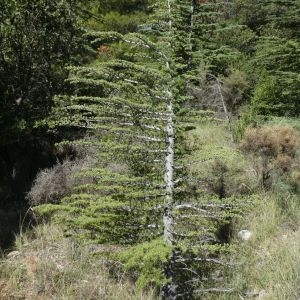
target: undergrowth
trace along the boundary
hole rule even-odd
[[[226,279],[227,284],[233,288],[234,293],[210,297],[207,299],[220,299],[224,300],[241,299],[264,299],[268,300],[279,299],[299,299],[300,295],[300,246],[299,242],[300,238],[300,203],[299,198],[295,197],[289,198],[289,203],[283,208],[277,197],[271,194],[267,194],[258,196],[253,207],[252,211],[235,225],[235,237],[232,242],[235,246],[237,250],[235,255],[231,257],[232,270]],[[245,228],[251,231],[252,235],[250,241],[241,241],[237,235],[237,231]]]
[[[247,299],[300,299],[300,203],[299,196],[285,173],[280,172],[271,178],[274,182],[266,189],[260,183],[260,177],[255,169],[255,157],[245,158],[238,148],[233,147],[224,127],[217,125],[203,125],[188,133],[186,148],[193,151],[192,159],[189,163],[189,171],[192,176],[198,177],[197,181],[191,183],[191,188],[202,189],[220,196],[220,201],[225,197],[236,197],[242,199],[246,195],[251,195],[252,202],[241,217],[232,221],[229,235],[232,252],[224,259],[230,263],[228,269],[222,280],[226,293],[208,293],[200,299],[218,299],[222,300]],[[157,272],[168,253],[162,244],[160,253],[156,253],[152,244],[144,244],[135,249],[124,249],[120,246],[92,245],[84,245],[74,239],[65,236],[61,225],[49,223],[39,225],[32,230],[17,236],[15,250],[0,261],[0,299],[128,299],[158,299],[156,290],[149,285],[147,289],[142,291],[137,285],[145,286],[141,280],[152,283],[160,282],[162,274]],[[251,232],[250,241],[240,240],[238,232],[245,229]],[[113,268],[107,264],[109,257],[115,257]],[[223,185],[224,195],[219,193],[220,184]],[[137,280],[141,273],[144,277]]]
[[[0,300],[17,299],[80,299],[84,300],[101,299],[128,299],[145,300],[155,299],[154,292],[150,289],[144,292],[136,290],[134,285],[120,273],[118,277],[111,278],[104,259],[94,257],[95,253],[105,251],[116,252],[119,250],[113,248],[105,249],[105,246],[84,246],[75,241],[68,238],[64,237],[63,229],[59,226],[54,224],[40,224],[33,231],[29,231],[17,237],[15,251],[11,252],[6,259],[4,256],[0,262]]]

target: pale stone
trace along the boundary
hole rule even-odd
[[[247,230],[242,230],[238,232],[238,236],[240,239],[244,241],[248,241],[251,237],[252,235],[251,231]]]

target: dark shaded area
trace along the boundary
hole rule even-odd
[[[13,232],[18,231],[20,220],[29,207],[25,197],[38,170],[44,168],[52,166],[55,162],[55,156],[53,152],[54,138],[45,133],[44,129],[36,129],[37,123],[49,116],[53,102],[53,95],[66,92],[64,88],[64,79],[68,77],[67,65],[85,63],[89,57],[89,52],[84,45],[83,33],[77,13],[77,4],[81,1],[69,0],[38,0],[34,1],[22,0],[17,1],[1,0],[0,5],[0,213],[0,246],[7,245],[12,238]]]
[[[7,210],[9,211],[4,210],[0,210],[0,249],[6,250],[10,248],[13,244],[14,243],[15,235],[20,232],[21,225],[23,217],[21,212],[16,210]]]
[[[216,236],[220,244],[229,243],[230,243],[231,238],[233,234],[232,221],[231,223],[230,217],[225,224],[221,225],[218,229],[216,233]]]
[[[30,218],[27,216],[24,222],[24,216],[29,207],[26,198],[26,194],[29,190],[36,175],[39,170],[45,168],[50,167],[55,163],[56,159],[54,151],[54,141],[51,136],[45,135],[42,139],[40,135],[38,136],[28,136],[0,147],[0,248],[6,248],[10,246],[14,239],[14,235],[19,232],[20,224],[25,226],[31,223]]]

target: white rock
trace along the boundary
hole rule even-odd
[[[248,241],[251,237],[252,235],[251,231],[247,230],[242,230],[238,232],[238,236],[240,239],[244,241]]]

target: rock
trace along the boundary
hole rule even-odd
[[[244,241],[248,241],[251,237],[252,235],[251,231],[247,230],[242,230],[238,232],[238,236],[240,239]]]

